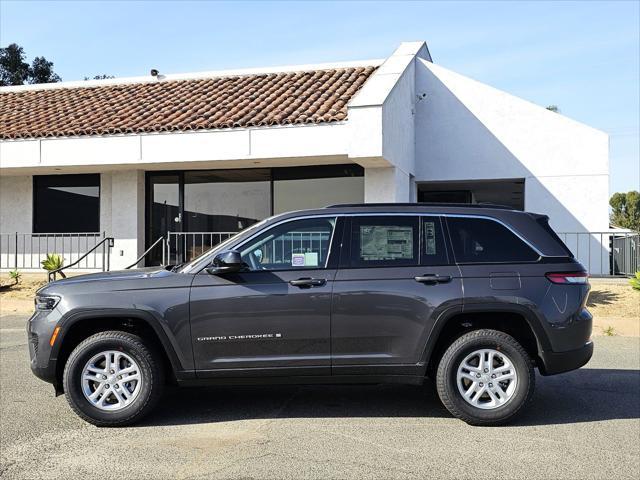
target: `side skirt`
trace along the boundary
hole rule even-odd
[[[179,386],[235,385],[312,385],[323,384],[327,385],[344,384],[397,384],[420,385],[424,384],[425,378],[421,376],[409,375],[335,375],[331,376],[298,376],[276,377],[230,377],[187,379],[178,380]]]

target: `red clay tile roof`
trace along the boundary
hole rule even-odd
[[[376,67],[355,67],[324,70],[222,77],[188,80],[177,80],[100,86],[0,92],[0,138],[7,139],[175,131],[297,124],[315,124],[345,120],[347,115],[346,105],[373,72]]]

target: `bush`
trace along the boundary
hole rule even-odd
[[[629,281],[633,289],[638,290],[640,290],[640,271],[637,271],[635,275],[635,278],[631,278]]]
[[[41,262],[42,267],[49,272],[54,271],[62,267],[64,263],[64,259],[61,255],[57,254],[47,254],[46,258],[43,260]],[[67,278],[63,272],[57,272],[63,277],[61,278]],[[55,273],[54,276],[55,279]]]
[[[21,273],[16,269],[9,272],[9,277],[14,281],[14,285],[15,285],[19,284],[21,277]]]

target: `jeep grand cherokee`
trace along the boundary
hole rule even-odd
[[[592,317],[584,307],[589,289],[587,273],[553,231],[545,216],[498,207],[442,205],[371,204],[338,206],[283,214],[260,222],[186,264],[84,275],[50,283],[37,292],[35,313],[28,322],[31,368],[38,377],[53,384],[57,393],[64,393],[73,410],[86,421],[102,426],[122,426],[138,421],[157,404],[166,380],[180,385],[286,383],[397,383],[420,384],[432,377],[444,406],[455,416],[473,425],[497,425],[513,419],[533,396],[536,367],[545,376],[579,368],[592,357]]]

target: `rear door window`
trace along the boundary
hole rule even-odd
[[[539,255],[529,246],[510,230],[501,224],[491,219],[464,217],[448,217],[447,222],[449,229],[456,263],[508,263],[531,262],[539,259]]]
[[[364,216],[353,218],[351,232],[351,267],[397,266],[417,266],[419,262],[419,247],[420,243],[419,228],[419,216]]]

